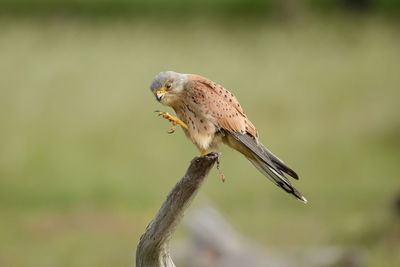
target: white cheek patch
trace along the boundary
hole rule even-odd
[[[184,89],[182,84],[181,84],[177,86],[173,89],[174,92],[179,93],[183,91]]]

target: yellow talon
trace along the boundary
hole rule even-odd
[[[171,134],[175,132],[176,128],[176,122],[172,122],[172,125],[170,131],[167,132],[170,134]]]
[[[160,111],[156,111],[159,115],[170,121],[172,124],[171,130],[167,133],[173,133],[176,129],[176,125],[178,124],[185,129],[188,129],[188,126],[181,120],[180,119],[165,112]]]
[[[207,152],[206,150],[200,150],[200,156],[204,156],[208,153]]]

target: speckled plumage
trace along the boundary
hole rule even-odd
[[[306,201],[299,191],[296,190],[285,176],[285,173],[298,180],[298,175],[283,162],[262,145],[258,140],[258,134],[254,126],[245,114],[240,104],[234,95],[222,86],[208,79],[198,75],[190,74],[182,74],[171,71],[159,73],[153,80],[151,85],[151,89],[161,103],[171,107],[175,110],[177,117],[187,125],[187,129],[184,129],[186,136],[202,151],[216,148],[218,144],[222,142],[233,148],[241,153],[262,173],[287,192],[293,195],[304,202]]]
[[[188,75],[188,81],[184,86],[184,90],[181,95],[181,101],[172,104],[171,106],[175,111],[178,117],[187,124],[190,128],[184,132],[200,150],[206,150],[214,148],[221,140],[219,129],[223,129],[243,133],[249,132],[253,136],[257,136],[256,129],[244,113],[239,103],[233,94],[221,86],[203,77],[196,75]]]

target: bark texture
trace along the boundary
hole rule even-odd
[[[169,252],[169,242],[171,237],[182,218],[185,211],[201,186],[208,173],[218,159],[219,153],[212,152],[202,157],[197,157],[192,160],[188,169],[182,179],[177,183],[169,194],[154,218],[147,227],[144,234],[141,237],[136,252],[136,267],[175,267]]]

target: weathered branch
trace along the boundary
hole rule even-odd
[[[219,153],[212,152],[202,157],[197,157],[193,159],[184,177],[179,181],[168,195],[167,198],[154,218],[147,227],[144,234],[141,236],[140,241],[137,247],[136,256],[136,267],[173,267],[175,266],[170,256],[169,249],[169,241],[176,227],[183,216],[185,210],[193,199],[205,178],[212,167],[219,157]]]

